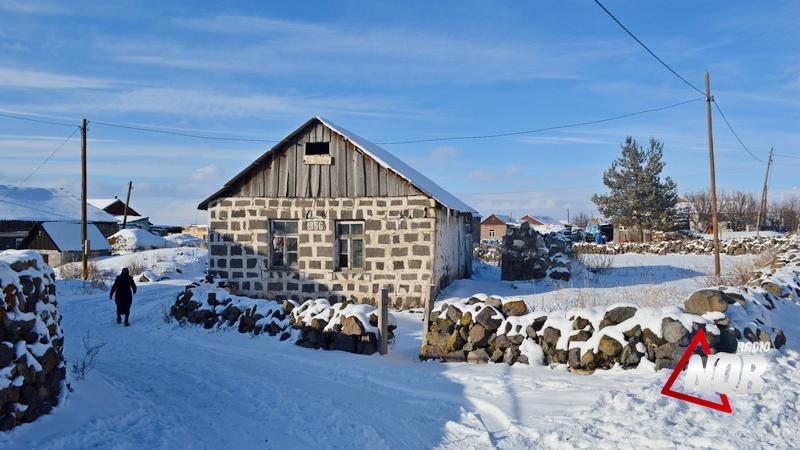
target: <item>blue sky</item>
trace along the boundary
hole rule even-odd
[[[590,195],[605,191],[601,175],[618,155],[627,134],[645,145],[651,136],[664,142],[665,175],[675,178],[680,193],[709,187],[706,105],[701,94],[672,74],[629,36],[594,1],[322,2],[79,2],[0,0],[0,114],[73,125],[63,126],[0,116],[0,184],[19,184],[65,141],[85,117],[88,121],[89,197],[124,197],[128,181],[133,181],[132,206],[159,224],[186,224],[206,219],[196,206],[274,144],[263,142],[207,140],[107,126],[103,123],[223,138],[280,140],[315,115],[322,116],[373,142],[380,143],[511,133],[595,121],[696,100],[670,109],[590,125],[487,139],[459,139],[383,146],[487,216],[492,213],[545,215],[560,219],[579,212],[597,212]],[[602,2],[625,26],[688,82],[704,92],[704,70],[709,70],[713,97],[752,156],[740,145],[715,108],[713,122],[718,188],[761,192],[770,147],[778,154],[770,180],[771,200],[800,194],[800,26],[800,2],[687,1],[627,2],[606,0]],[[62,187],[77,195],[80,191],[80,138],[77,132],[23,186]]]

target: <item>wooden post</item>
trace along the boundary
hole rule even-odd
[[[123,221],[122,230],[126,229],[127,220],[129,203],[130,199],[130,195],[132,187],[132,181],[129,181],[129,185],[128,188],[126,201],[125,206]]]
[[[720,276],[721,272],[719,246],[719,234],[717,212],[717,201],[715,185],[715,168],[713,146],[711,103],[709,74],[707,70],[705,73],[707,112],[709,152],[710,164],[710,182],[712,210],[712,219],[713,233],[714,251],[715,275]]]
[[[762,217],[764,217],[766,212],[767,196],[769,173],[773,156],[774,148],[771,148],[765,179],[760,206],[759,207],[757,219],[757,237],[761,236],[760,235],[760,229],[762,225]]]
[[[436,285],[432,284],[430,286],[429,295],[425,302],[423,314],[424,314],[423,321],[422,346],[424,348],[427,344],[427,336],[430,326],[430,314],[433,309],[433,306],[435,301],[436,289]]]
[[[379,305],[378,324],[380,336],[379,341],[379,351],[382,356],[388,353],[388,308],[389,294],[387,288],[382,288],[381,299]]]
[[[86,142],[87,120],[82,118],[81,133],[81,231],[82,235],[81,239],[82,255],[82,278],[84,281],[88,279],[88,248],[87,225],[87,185],[86,162]]]

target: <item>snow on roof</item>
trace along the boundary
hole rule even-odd
[[[36,222],[51,221],[81,221],[81,203],[80,199],[61,189],[37,188],[33,187],[27,188],[18,188],[8,185],[0,185],[0,221],[32,221]],[[92,222],[103,222],[116,223],[115,217],[88,203],[87,208],[87,221]]]
[[[58,222],[42,222],[42,227],[60,251],[82,251],[81,240],[82,235],[80,223]],[[90,242],[90,250],[112,250],[112,248],[97,227],[92,224],[87,224],[87,238]]]
[[[394,172],[447,207],[462,212],[477,214],[477,211],[435,183],[389,152],[375,144],[361,137],[326,119],[317,116],[316,118],[326,126],[337,132],[375,160],[380,165]]]
[[[545,225],[563,225],[561,222],[551,217],[547,216],[531,216]]]
[[[102,210],[121,200],[117,198],[111,199],[87,199],[87,203],[88,203]]]

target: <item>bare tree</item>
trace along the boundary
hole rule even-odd
[[[718,197],[718,201],[720,220],[728,223],[728,227],[733,231],[746,231],[749,225],[754,229],[757,223],[757,217],[759,204],[753,194],[737,190],[731,192],[721,191]]]
[[[710,190],[704,190],[700,191],[691,191],[683,197],[690,205],[690,213],[689,221],[691,230],[705,233],[710,230],[712,223],[712,211]]]
[[[581,228],[586,228],[589,223],[591,219],[587,213],[583,212],[576,213],[571,219],[571,223],[575,226]]]
[[[779,201],[774,201],[769,205],[766,223],[778,229],[784,228],[787,232],[797,232],[800,219],[800,198],[796,197],[791,197]]]

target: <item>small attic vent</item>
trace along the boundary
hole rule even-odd
[[[329,142],[323,142],[319,143],[305,143],[305,155],[330,155],[330,149]]]
[[[320,143],[305,143],[305,155],[303,159],[303,164],[316,165],[332,165],[332,158],[330,154],[330,142],[322,142]]]

